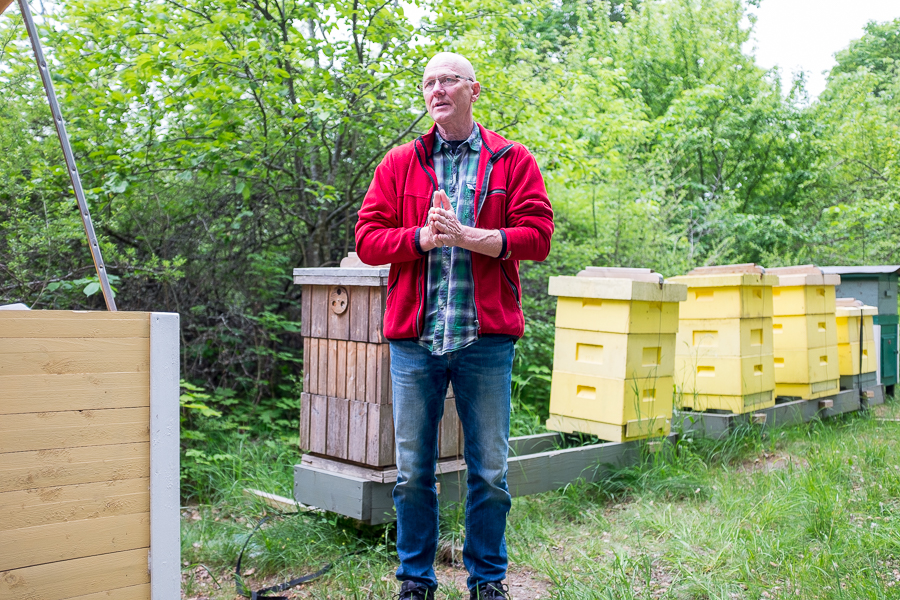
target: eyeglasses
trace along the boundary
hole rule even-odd
[[[422,84],[417,85],[417,88],[420,92],[425,91],[432,92],[437,82],[439,82],[442,88],[446,89],[454,87],[459,81],[464,80],[475,82],[475,79],[468,77],[455,74],[450,74],[427,80]]]

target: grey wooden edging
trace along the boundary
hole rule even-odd
[[[179,393],[180,378],[179,336],[179,315],[171,313],[150,313],[150,552],[148,560],[151,600],[173,600],[181,597],[180,518],[179,456],[180,450]]]
[[[563,434],[553,432],[510,439],[509,471],[507,478],[510,493],[514,497],[554,490],[580,480],[591,482],[599,480],[608,473],[610,467],[619,468],[636,463],[647,440],[618,443],[604,443],[574,448],[558,449]],[[340,470],[329,470],[299,463],[294,470],[294,498],[299,503],[320,508],[374,525],[395,521],[395,513],[391,494],[395,483],[368,473],[371,469],[346,465]],[[740,415],[675,411],[672,422],[680,425],[681,431],[662,440],[672,444],[680,435],[691,434],[717,439],[725,437],[737,426],[755,423],[763,427],[789,426],[867,408],[884,402],[884,386],[876,386],[861,393],[856,389],[846,390],[827,398],[787,402],[751,413]],[[447,461],[437,474],[441,503],[462,502],[466,492],[465,465],[462,461]]]
[[[294,268],[293,273],[294,284],[323,285],[364,286],[382,286],[387,284],[389,269],[377,267],[357,267],[335,268],[322,267],[324,268]]]

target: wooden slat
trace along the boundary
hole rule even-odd
[[[316,362],[318,384],[316,393],[320,395],[326,395],[328,388],[328,340],[320,338],[318,346],[318,354]]]
[[[356,399],[360,401],[366,401],[367,365],[367,351],[369,344],[361,342],[357,343],[356,376]]]
[[[308,285],[303,285],[301,295],[301,328],[300,333],[304,338],[309,337],[311,328],[310,325],[312,317],[311,312],[312,286]]]
[[[365,463],[366,459],[366,451],[367,429],[368,416],[366,403],[352,400],[349,403],[348,451],[347,459],[354,462]]]
[[[149,316],[142,319],[112,320],[90,318],[86,319],[77,318],[48,320],[38,320],[22,318],[5,318],[0,321],[0,330],[4,338],[63,338],[67,337],[82,338],[114,338],[149,337]],[[23,312],[15,311],[19,315]],[[46,311],[33,311],[41,313]]]
[[[149,512],[149,478],[34,489],[0,493],[0,526],[0,531],[94,518]]]
[[[151,600],[151,589],[149,584],[139,585],[99,592],[91,594],[67,598],[64,600]]]
[[[440,427],[440,439],[439,456],[442,458],[458,455],[458,447],[460,423],[456,412],[455,399],[451,398],[446,398],[444,404],[444,412]]]
[[[77,447],[141,442],[149,440],[149,408],[127,408],[95,411],[74,411],[4,415],[0,419],[0,453]]]
[[[5,454],[0,454],[0,492],[60,486],[96,482],[113,481],[149,477],[149,442],[135,444],[113,445],[46,450]]]
[[[302,387],[303,391],[310,392],[310,372],[309,368],[310,346],[310,338],[304,336],[303,341],[303,376]]]
[[[350,316],[350,331],[349,329],[350,340],[360,342],[364,342],[368,341],[369,287],[354,286],[349,288],[350,297],[351,299],[349,308]]]
[[[390,348],[389,344],[379,344],[378,347],[376,382],[376,394],[377,402],[383,404],[392,404],[392,397],[390,371]]]
[[[348,305],[346,310],[340,314],[333,312],[329,301],[328,311],[328,339],[345,340],[349,339],[350,331],[350,310]],[[342,287],[346,292],[348,288],[344,286],[333,286],[329,288],[329,300],[331,292],[338,287]],[[349,292],[347,299],[349,303]]]
[[[328,300],[328,286],[316,285],[312,286],[311,313],[312,317],[310,327],[310,336],[318,338],[327,338],[327,322]]]
[[[327,424],[327,400],[325,396],[319,395],[311,395],[310,425],[310,451],[322,454],[326,454]]]
[[[337,341],[336,380],[335,397],[347,398],[347,355],[348,341]]]
[[[303,450],[310,450],[310,412],[311,396],[309,393],[303,392],[301,395],[300,427],[299,437],[300,441],[300,448]]]
[[[304,391],[313,394],[319,394],[318,381],[318,351],[319,339],[315,338],[307,338],[309,342],[309,353],[304,356],[304,370],[308,373],[309,381],[309,385],[304,387]]]
[[[67,427],[101,424],[123,424],[149,421],[149,408],[132,408],[72,411],[45,412],[16,414],[7,414],[0,417],[0,434],[14,432],[18,430]]]
[[[327,380],[326,395],[331,396],[336,396],[337,384],[337,340],[329,339],[327,343]]]
[[[368,341],[372,343],[381,343],[385,341],[383,337],[383,324],[384,302],[385,288],[381,287],[370,287],[369,304],[369,321],[368,319],[369,332]]]
[[[102,354],[87,352],[61,352],[18,354],[0,354],[0,376],[21,375],[95,373],[124,372],[149,372],[149,351],[125,351]]]
[[[0,600],[61,600],[73,598],[73,593],[84,595],[115,589],[149,583],[150,579],[147,567],[148,563],[148,548],[144,548],[65,561],[6,571],[0,577]]]
[[[394,437],[392,413],[392,406],[367,403],[368,416],[367,431],[367,458],[366,463],[373,466],[386,466],[394,463]]]
[[[15,375],[0,377],[0,414],[95,409],[106,409],[149,406],[149,373],[112,373],[92,374],[80,373],[60,375]]]
[[[92,311],[34,310],[32,311],[3,311],[0,315],[0,323],[10,320],[23,319],[37,321],[55,320],[59,321],[76,320],[94,320],[119,322],[124,321],[149,321],[150,312],[121,311],[111,312],[104,310]]]
[[[326,454],[341,459],[346,459],[348,450],[348,435],[349,401],[342,398],[328,397],[328,420],[327,431]]]
[[[55,352],[85,352],[102,354],[124,352],[149,352],[149,338],[138,337],[128,338],[10,338],[0,336],[0,354],[50,353]]]
[[[357,342],[349,341],[346,346],[345,369],[345,376],[346,380],[344,384],[344,388],[345,392],[344,396],[350,400],[357,400],[356,395],[356,356]]]
[[[149,512],[50,524],[13,530],[0,531],[0,562],[7,570],[97,555],[148,547],[150,542],[149,516]]]
[[[377,380],[378,382],[378,355],[379,353],[377,344],[370,343],[366,345],[366,367],[365,390],[365,400],[370,403],[377,404],[380,400],[377,395],[378,391]]]

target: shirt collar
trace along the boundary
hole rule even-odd
[[[477,123],[473,127],[473,131],[468,137],[460,146],[467,144],[472,151],[479,152],[482,144],[482,139],[480,133],[480,129]],[[437,128],[435,126],[435,139],[433,153],[437,153],[441,151],[443,145],[447,142],[441,137]]]

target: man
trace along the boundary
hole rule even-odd
[[[391,264],[383,332],[390,342],[398,479],[393,495],[397,511],[400,600],[432,600],[437,583],[433,566],[438,540],[438,502],[435,477],[438,428],[448,384],[452,383],[464,434],[467,470],[466,533],[463,555],[471,598],[490,599],[508,598],[504,581],[507,567],[505,528],[511,501],[506,482],[510,410],[510,384],[515,341],[525,332],[517,261],[546,259],[553,230],[553,214],[535,158],[524,148],[475,123],[472,109],[482,90],[471,63],[459,54],[437,53],[424,70],[422,89],[426,107],[435,124],[427,134],[390,151],[379,165],[359,213],[355,250],[366,264]]]

